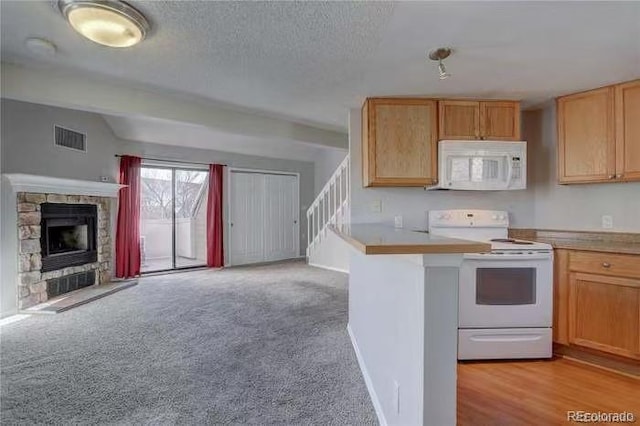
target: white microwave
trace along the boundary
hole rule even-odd
[[[469,190],[517,190],[526,188],[526,141],[475,141],[439,140],[438,158],[439,174],[438,185],[432,189]]]

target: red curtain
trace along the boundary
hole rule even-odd
[[[223,166],[218,164],[210,164],[209,169],[208,194],[207,209],[207,266],[212,267],[224,267],[223,241],[223,209],[222,205],[223,189]]]
[[[141,262],[140,255],[140,180],[141,158],[130,156],[122,156],[120,162],[120,168],[119,183],[127,186],[120,189],[116,237],[116,277],[127,278],[139,275]]]

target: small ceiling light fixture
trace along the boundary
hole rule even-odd
[[[54,43],[44,38],[30,37],[25,40],[25,43],[30,52],[39,57],[46,58],[52,58],[56,55],[57,49]]]
[[[58,8],[62,14],[73,28],[79,33],[90,40],[99,44],[116,48],[130,47],[142,41],[146,36],[150,29],[149,23],[142,13],[126,3],[118,0],[58,0]]]
[[[447,72],[444,64],[442,61],[451,55],[452,51],[450,48],[442,47],[431,51],[428,56],[430,60],[438,61],[439,79],[443,80],[451,76],[451,74]]]

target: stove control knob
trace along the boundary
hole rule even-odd
[[[492,220],[496,221],[496,220],[500,219],[497,217],[499,216],[494,214],[492,217]]]

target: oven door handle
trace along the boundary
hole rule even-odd
[[[483,336],[481,335],[477,336],[473,336],[469,339],[472,341],[479,342],[516,342],[537,341],[541,340],[543,336],[539,335],[521,335],[488,335]]]
[[[552,254],[550,252],[546,253],[525,254],[517,255],[495,254],[467,253],[463,255],[463,259],[475,260],[496,261],[496,260],[503,261],[511,261],[534,260],[547,260],[552,258]]]

